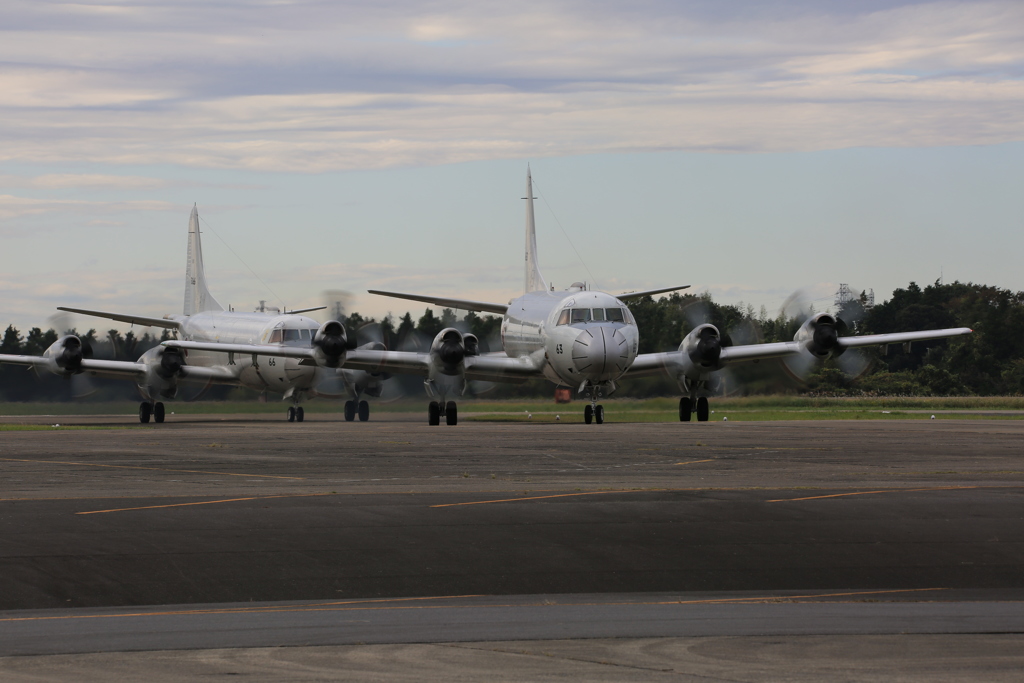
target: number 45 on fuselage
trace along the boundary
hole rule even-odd
[[[850,348],[944,338],[971,333],[968,328],[843,337],[838,334],[839,320],[828,314],[818,314],[805,322],[790,342],[723,346],[720,331],[710,323],[698,326],[683,339],[677,351],[638,355],[639,332],[626,302],[646,296],[685,289],[688,285],[614,295],[588,289],[579,282],[559,293],[547,285],[538,265],[531,175],[528,168],[526,186],[525,293],[505,304],[374,290],[370,293],[458,309],[502,314],[502,353],[480,355],[476,336],[451,328],[440,331],[427,353],[369,350],[346,360],[346,367],[424,375],[426,392],[432,399],[428,407],[428,423],[439,424],[442,415],[448,424],[457,424],[457,405],[447,397],[463,395],[470,380],[517,381],[543,377],[561,386],[572,387],[591,400],[584,410],[585,423],[604,422],[604,408],[597,401],[613,392],[620,379],[666,373],[678,382],[683,395],[680,401],[680,421],[709,419],[708,386],[715,372],[732,363],[797,356],[809,362],[838,356]]]

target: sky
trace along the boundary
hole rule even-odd
[[[374,317],[423,307],[367,295],[374,288],[503,302],[521,293],[525,175],[532,168],[541,269],[558,289],[580,280],[614,293],[687,283],[723,303],[746,303],[773,313],[799,287],[825,307],[841,282],[884,298],[910,282],[971,281],[1024,291],[1024,3],[1011,2],[661,2],[322,1],[72,2],[6,0],[0,33],[0,326],[45,326],[58,305],[151,315],[181,312],[189,211],[199,206],[209,287],[221,302],[246,311],[261,301],[291,308],[321,305],[327,290],[347,290],[350,309]],[[115,327],[97,319],[82,326]]]

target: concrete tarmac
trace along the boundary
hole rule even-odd
[[[0,624],[25,624],[15,614],[91,615],[90,610],[134,606],[521,595],[713,595],[858,593],[852,603],[893,604],[891,591],[914,591],[900,600],[939,602],[952,607],[967,599],[985,618],[997,618],[995,604],[1019,607],[1024,587],[1024,422],[1005,420],[774,422],[603,425],[505,423],[430,427],[403,415],[387,421],[345,422],[312,414],[306,423],[287,423],[267,416],[170,417],[164,425],[140,426],[129,417],[0,418],[1,421],[63,426],[42,431],[5,431],[0,439]],[[615,610],[594,618],[611,625],[611,633],[568,629],[563,638],[670,638],[649,647],[671,657],[692,651],[694,631],[631,631]],[[988,644],[972,651],[978,656],[989,647],[994,658],[1015,636],[984,636],[966,626],[950,631],[911,630],[930,643],[953,632]],[[881,611],[873,617],[880,626],[856,633],[822,632],[822,638],[894,638]],[[6,653],[83,652],[77,649],[41,650],[39,643],[74,642],[71,636],[55,639],[44,627],[32,644]],[[486,638],[493,642],[557,637],[523,628]],[[0,658],[0,672],[12,674],[28,659]],[[809,632],[775,633],[791,644]],[[996,629],[1003,635],[1024,632],[1012,623]],[[337,640],[332,648],[378,647]],[[727,632],[740,639],[755,637],[742,629]],[[245,647],[283,644],[272,639]],[[344,660],[356,650],[335,651]]]

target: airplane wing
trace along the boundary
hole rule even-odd
[[[112,379],[127,379],[141,381],[145,379],[147,371],[146,364],[136,362],[88,359],[82,359],[81,364],[81,374],[96,377]],[[186,366],[180,371],[183,379],[200,382],[232,382],[238,379],[230,369],[222,367]],[[53,367],[51,359],[40,356],[33,356],[0,354],[0,364],[7,364],[33,366],[48,370]]]
[[[58,310],[96,317],[104,318],[126,323],[171,329],[179,329],[180,325],[179,321],[166,318],[156,318],[98,311],[65,307],[57,307]]]
[[[503,354],[486,354],[466,357],[464,361],[465,379],[498,382],[518,382],[543,377],[542,369],[544,365],[543,355],[526,356],[513,359]],[[357,349],[347,353],[344,365],[345,369],[359,369],[374,373],[383,372],[425,375],[429,374],[431,366],[431,357],[429,353],[375,350],[369,349]]]
[[[0,354],[0,364],[8,364],[30,366],[37,366],[45,368],[50,367],[50,359],[40,356],[32,356],[9,354]]]
[[[893,344],[940,339],[969,334],[973,331],[969,328],[947,328],[947,329],[840,337],[837,344],[841,348],[852,348]],[[803,350],[803,345],[795,341],[732,346],[721,348],[720,365],[799,355]],[[682,351],[640,354],[626,373],[627,377],[649,376],[664,370],[674,375],[681,368]]]
[[[389,297],[423,302],[438,306],[470,311],[480,311],[504,315],[508,308],[508,304],[501,304],[468,300],[447,298],[373,290],[367,290],[369,293]]]
[[[161,343],[164,347],[194,350],[268,356],[305,359],[314,360],[314,349],[310,347],[305,347],[270,345],[240,344],[233,344],[213,342],[204,342],[169,340]]]
[[[649,290],[629,292],[617,295],[617,298],[621,300],[626,300],[635,299],[658,294],[682,290],[692,287],[690,285],[672,287]]]
[[[81,363],[82,370],[93,376],[108,376],[120,378],[141,376],[145,374],[145,368],[143,364],[133,362],[83,359]],[[42,356],[14,355],[0,354],[0,364],[11,364],[37,367],[41,369],[49,370],[56,367],[52,359]]]

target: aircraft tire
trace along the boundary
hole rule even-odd
[[[446,425],[457,425],[458,419],[457,406],[454,401],[449,401],[446,405],[445,411]]]
[[[603,405],[597,405],[594,411],[594,419],[597,424],[603,424],[604,420],[604,410]]]
[[[294,407],[289,407],[287,410],[287,422],[294,422],[296,418],[296,412]]]
[[[367,401],[363,400],[358,403],[358,415],[359,421],[365,422],[369,420],[370,412],[370,407]]]
[[[139,409],[139,417],[140,423],[145,424],[149,424],[152,410],[152,405],[148,402],[141,402]]]
[[[440,407],[437,401],[432,401],[428,406],[428,424],[432,426],[439,425],[440,423]]]
[[[709,418],[709,405],[707,397],[699,397],[697,400],[697,419],[701,422],[706,422]]]
[[[153,418],[156,423],[163,423],[165,419],[165,408],[163,402],[156,402],[153,407]]]
[[[591,424],[593,420],[594,414],[593,407],[590,405],[586,405],[584,411],[584,418],[585,424]]]
[[[692,400],[688,397],[681,397],[679,404],[679,420],[682,422],[690,422],[692,418]]]
[[[304,422],[304,410],[301,406],[295,408],[296,416],[296,422]]]
[[[345,402],[344,407],[344,416],[345,420],[350,422],[355,419],[356,409],[356,402],[351,400]]]

